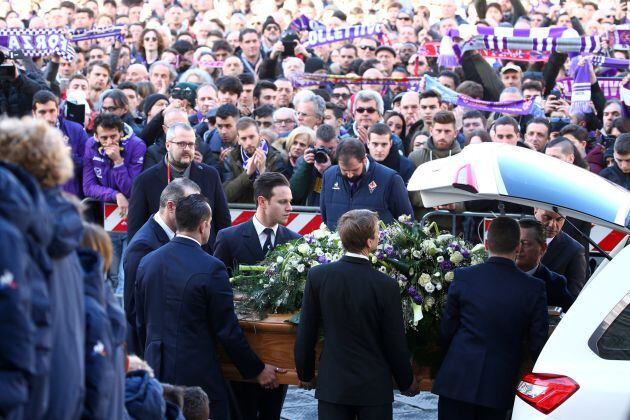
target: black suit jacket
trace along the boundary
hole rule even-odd
[[[504,258],[490,257],[486,263],[455,270],[455,277],[449,288],[441,326],[441,338],[446,354],[434,384],[433,393],[456,400],[501,410],[505,410],[512,406],[521,360],[522,342],[528,337],[530,355],[535,360],[545,343],[548,333],[547,299],[543,282],[519,270],[513,261]]]
[[[567,282],[565,277],[550,270],[541,263],[532,275],[535,277],[544,281],[546,286],[547,300],[548,306],[560,306],[565,313],[570,307],[576,298],[568,291]]]
[[[149,218],[153,214],[159,210],[159,199],[162,191],[167,185],[167,172],[166,163],[162,161],[140,174],[134,181],[130,199],[127,230],[127,237],[129,241]],[[192,163],[190,170],[190,179],[198,184],[203,195],[209,200],[212,211],[212,229],[210,238],[208,243],[211,250],[213,248],[215,239],[218,231],[231,225],[231,219],[227,201],[222,186],[218,172],[213,168],[204,164]]]
[[[153,214],[136,234],[127,246],[123,259],[123,266],[125,278],[124,287],[124,308],[128,324],[127,344],[129,353],[134,353],[142,357],[144,349],[139,345],[135,324],[136,320],[135,297],[134,295],[137,271],[143,257],[170,241],[166,233],[162,228],[154,219]]]
[[[583,246],[564,232],[562,230],[549,244],[547,249],[541,261],[550,270],[566,277],[569,290],[573,296],[577,297],[584,286],[586,282],[589,271],[587,267],[585,256],[585,250]]]
[[[214,256],[222,261],[231,273],[240,264],[245,264],[249,265],[258,263],[264,259],[265,255],[262,250],[252,219],[239,225],[230,227],[220,231],[217,236],[215,247]],[[274,245],[277,246],[285,243],[291,240],[300,238],[300,235],[283,226],[278,226]]]
[[[412,382],[413,377],[404,329],[399,287],[396,281],[372,268],[368,260],[355,257],[344,256],[340,261],[311,268],[306,283],[299,326],[294,350],[298,377],[305,382],[313,379],[315,364],[315,346],[319,338],[319,327],[324,327],[324,345],[320,360],[317,382],[316,399],[337,404],[364,406],[387,404],[393,401],[393,377],[402,390],[408,389]]]
[[[140,339],[145,349],[145,359],[154,370],[157,380],[175,385],[200,386],[212,400],[227,400],[225,384],[215,349],[217,340],[221,343],[244,378],[254,378],[263,370],[264,365],[249,346],[243,334],[234,311],[232,291],[224,264],[213,256],[209,255],[195,242],[187,238],[175,237],[172,241],[146,256],[140,263],[136,285],[137,326]]]

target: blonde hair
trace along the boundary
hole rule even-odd
[[[290,132],[287,138],[285,145],[286,151],[289,152],[293,144],[298,136],[302,135],[306,135],[308,138],[308,146],[314,145],[315,139],[315,135],[316,137],[315,131],[308,127],[304,126],[298,126]]]
[[[83,235],[81,241],[81,246],[97,252],[102,257],[103,265],[103,272],[107,273],[111,265],[113,252],[113,248],[111,240],[108,235],[102,227],[93,223],[83,222]]]
[[[62,185],[73,176],[73,163],[70,156],[70,149],[66,144],[59,130],[49,126],[46,122],[27,117],[21,119],[11,118],[0,119],[0,159],[20,165],[38,180],[42,187],[50,188]]]

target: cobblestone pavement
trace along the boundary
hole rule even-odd
[[[428,392],[422,392],[415,397],[406,397],[396,393],[393,405],[394,415],[394,419],[434,420],[437,419],[437,396]],[[317,420],[317,401],[314,397],[314,391],[306,391],[291,385],[288,391],[283,408],[282,415],[282,420]]]

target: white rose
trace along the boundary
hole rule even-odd
[[[458,251],[456,251],[451,255],[450,260],[452,263],[457,264],[461,263],[464,259],[463,255]]]
[[[400,216],[399,215],[398,221],[401,222],[407,222],[411,221],[411,216],[405,214]]]
[[[318,248],[315,249],[315,254],[318,255],[318,256],[323,254],[324,253],[322,249],[318,247]]]
[[[382,266],[380,268],[379,266],[379,271],[383,273],[386,273],[387,270],[386,267]]]
[[[439,277],[441,276],[440,272],[435,272],[433,276],[436,277],[440,278]]]
[[[305,265],[303,264],[298,264],[296,268],[299,273],[303,273],[305,269]]]
[[[419,280],[419,284],[422,286],[426,286],[425,285],[431,282],[431,276],[428,274],[424,273],[420,276]]]
[[[320,224],[319,230],[328,230],[328,228],[326,224],[325,223],[321,223],[323,224]]]
[[[299,253],[305,255],[309,253],[310,249],[309,245],[305,243],[303,243],[299,245],[297,249]]]
[[[436,260],[437,260],[438,263],[440,263],[444,261],[444,257],[440,255],[441,256],[438,256]]]
[[[284,258],[282,256],[278,256],[276,260],[277,263],[280,264],[284,262]]]
[[[440,242],[447,242],[451,240],[454,236],[450,234],[441,234],[443,235],[439,235],[436,239]]]
[[[434,287],[433,283],[429,282],[424,287],[425,290],[429,293],[433,293],[435,290],[435,285]]]
[[[441,283],[437,283],[435,286],[435,288],[438,292],[439,291],[442,289],[442,285]]]
[[[484,250],[485,250],[485,245],[482,243],[475,245],[471,251],[469,252],[474,253]]]
[[[444,277],[447,282],[451,282],[454,278],[454,272],[452,271],[450,271],[446,273]]]
[[[412,256],[415,258],[420,259],[422,256],[421,252],[418,250],[414,249],[412,252]]]
[[[316,240],[317,238],[318,240],[326,237],[327,235],[328,234],[323,231],[318,229],[313,232],[312,233],[312,234]]]

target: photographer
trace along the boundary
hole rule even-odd
[[[318,127],[314,145],[305,151],[304,155],[298,159],[293,175],[290,180],[294,203],[299,205],[318,206],[322,185],[322,177],[325,171],[333,165],[337,164],[336,155],[336,149],[339,144],[339,140],[333,127],[327,124],[323,124]]]
[[[273,80],[283,75],[282,66],[282,62],[285,58],[294,56],[304,60],[312,56],[299,41],[298,34],[291,30],[286,30],[279,39],[273,46],[268,57],[262,63],[259,69],[259,79],[262,80],[264,79]]]
[[[33,97],[36,92],[43,89],[49,90],[49,87],[44,83],[30,78],[25,72],[21,71],[16,62],[0,51],[0,113],[9,117],[21,117],[30,115]]]

